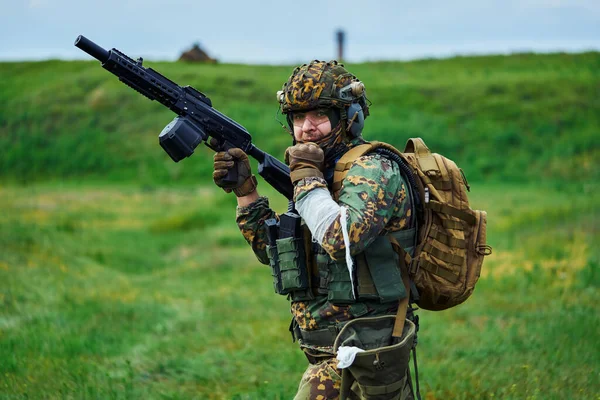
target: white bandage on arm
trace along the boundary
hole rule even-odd
[[[296,208],[299,214],[304,220],[312,234],[313,238],[317,240],[319,244],[321,244],[326,231],[340,214],[341,208],[332,198],[328,190],[324,188],[315,188],[305,195],[301,200],[296,203]]]
[[[339,214],[345,248],[347,266],[352,286],[354,298],[357,298],[354,291],[353,272],[353,263],[350,251],[350,245],[347,224],[347,218],[346,208],[338,205],[332,198],[328,190],[324,188],[317,188],[312,190],[296,203],[296,209],[308,227],[314,239],[320,244],[322,244],[324,236],[327,230],[334,222]]]

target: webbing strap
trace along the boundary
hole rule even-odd
[[[432,230],[431,237],[440,242],[450,247],[465,248],[466,241],[462,239],[448,235],[438,230]],[[456,221],[451,221],[454,222]]]
[[[355,160],[361,156],[369,152],[374,146],[370,143],[366,143],[354,147],[347,151],[338,161],[335,166],[335,171],[340,172],[347,170],[351,167]]]
[[[414,228],[406,229],[389,233],[390,241],[396,244],[405,251],[412,257],[413,255],[412,249],[414,245],[416,232],[416,228],[412,227]]]
[[[353,163],[353,161],[343,161],[340,159],[336,164],[334,170],[335,171],[341,172],[350,169]],[[358,147],[356,147],[352,149],[356,149]],[[357,156],[360,157],[360,154]]]
[[[459,276],[453,272],[441,266],[432,263],[426,260],[420,260],[420,267],[453,283],[458,281]]]
[[[440,249],[435,247],[430,243],[426,243],[423,248],[423,251],[432,255],[438,259],[445,262],[460,266],[464,265],[464,257],[448,253]]]
[[[313,276],[318,275],[319,273],[318,268],[315,262],[316,261],[314,256],[312,244],[312,236],[309,229],[307,225],[302,225],[304,246],[305,260],[308,272],[307,276],[308,280],[308,286],[307,291],[312,294],[313,282]]]
[[[406,384],[407,376],[405,375],[402,379],[393,383],[386,385],[371,386],[369,385],[363,385],[359,383],[359,386],[364,394],[373,396],[389,394],[397,391],[403,388]]]
[[[336,201],[338,200],[339,192],[342,186],[342,182],[347,174],[348,171],[356,160],[361,156],[369,152],[374,146],[370,143],[365,143],[352,148],[343,155],[338,161],[335,166],[333,179],[332,190]]]
[[[417,359],[416,349],[416,345],[412,348],[413,356],[413,362],[415,371],[416,391],[416,396],[418,400],[421,400],[420,390],[418,374]]]
[[[436,189],[441,190],[451,190],[453,186],[451,181],[439,180],[434,180],[430,182]]]
[[[400,300],[396,315],[396,319],[393,329],[392,336],[400,338],[402,337],[407,311],[409,304],[411,291],[410,286],[410,280],[406,260],[411,258],[413,254],[414,235],[416,234],[416,228],[407,229],[407,230],[392,232],[388,236],[394,250],[399,255],[399,265],[401,273],[402,282],[406,291],[406,297]]]
[[[407,311],[410,299],[410,282],[407,268],[403,257],[400,257],[400,265],[402,281],[406,291],[406,297],[399,301],[399,304],[396,315],[396,318],[393,329],[392,336],[400,338],[402,337]]]
[[[442,226],[443,224],[444,228],[449,229],[462,230],[463,228],[463,222],[459,221],[452,220],[446,219],[447,220],[442,220]]]
[[[364,252],[359,254],[355,257],[357,269],[358,285],[358,293],[359,297],[370,296],[377,296],[377,291],[371,276]]]
[[[450,182],[452,178],[451,179],[451,174],[445,161],[443,156],[439,155],[440,154],[435,154],[436,159],[438,163],[438,165],[440,169],[440,175],[441,181]]]
[[[472,214],[466,211],[457,208],[448,204],[443,204],[432,199],[429,203],[426,203],[426,206],[434,211],[456,217],[470,224],[471,225],[475,225],[476,221],[476,217]]]

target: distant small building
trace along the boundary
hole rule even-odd
[[[195,43],[191,49],[182,53],[178,61],[202,62],[209,63],[215,63],[218,61],[215,59],[210,57],[205,51],[201,49],[199,44]]]

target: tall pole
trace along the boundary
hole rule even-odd
[[[345,33],[342,29],[338,29],[336,33],[337,43],[337,51],[338,49],[337,56],[337,60],[341,62],[343,61],[344,57],[344,49]]]

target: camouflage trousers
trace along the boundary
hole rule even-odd
[[[336,367],[338,362],[337,358],[331,358],[316,364],[310,364],[304,373],[300,382],[297,393],[293,400],[335,400],[339,399],[339,393],[341,382],[341,371]]]
[[[316,364],[309,364],[302,377],[296,394],[293,400],[338,400],[340,393],[342,371],[337,368],[338,360],[335,358],[331,358]],[[393,397],[405,400],[413,400],[412,389],[408,381],[404,394],[399,397]],[[356,391],[355,385],[353,385],[352,390],[348,395],[348,399],[353,400],[360,400],[364,397],[359,396],[360,390]],[[387,394],[380,397],[383,398],[389,398]]]

